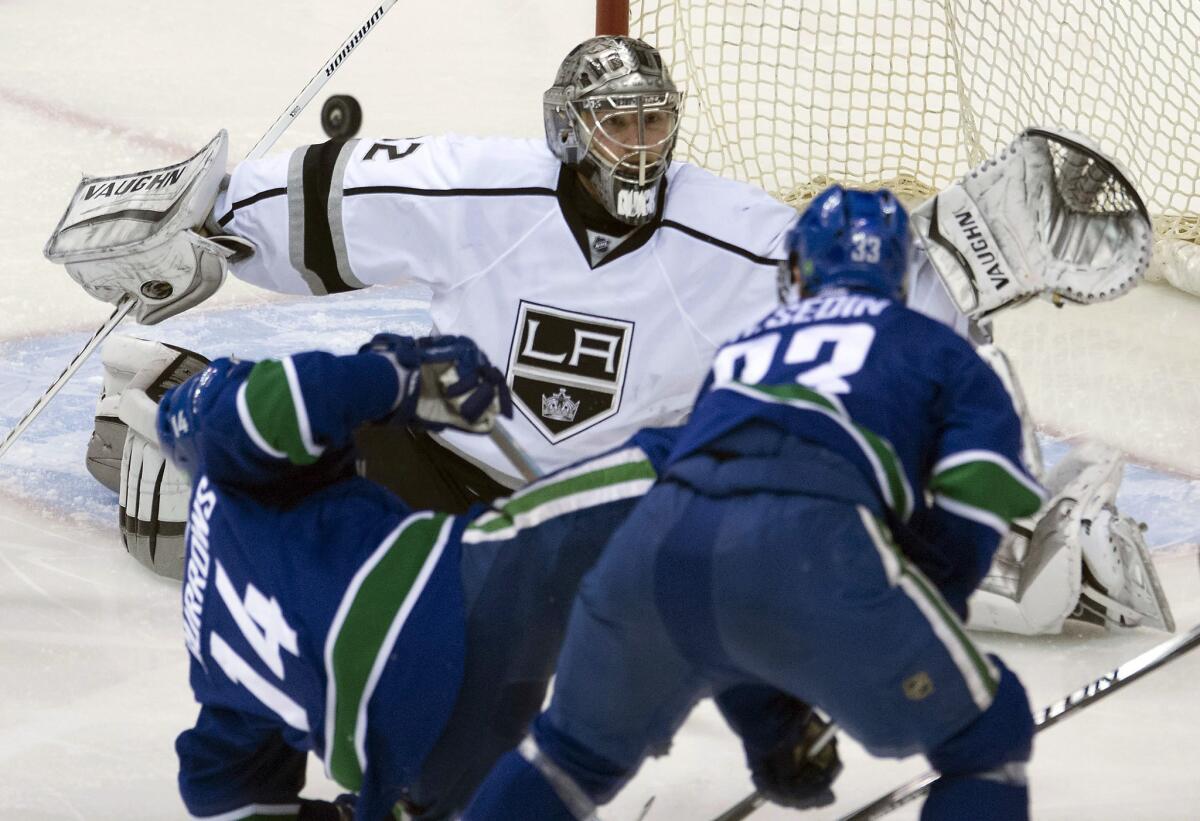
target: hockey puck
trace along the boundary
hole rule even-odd
[[[347,140],[355,136],[358,132],[362,123],[362,109],[358,101],[353,96],[340,94],[330,96],[323,104],[320,114],[322,128],[326,135],[332,139]]]
[[[161,300],[169,298],[173,292],[173,288],[170,283],[160,280],[151,280],[143,283],[139,290],[144,297],[154,300]]]

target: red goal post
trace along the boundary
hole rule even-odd
[[[629,31],[629,0],[597,0],[596,9],[596,34],[628,35]]]
[[[871,4],[823,0],[597,0],[597,33],[629,33],[658,47],[688,96],[676,155],[725,175],[753,182],[798,205],[832,181],[864,186],[886,185],[911,200],[922,199],[962,175],[1030,125],[1056,125],[1086,132],[1128,167],[1153,215],[1159,239],[1150,278],[1165,280],[1200,295],[1200,121],[1195,100],[1200,86],[1200,4],[1190,0],[1025,0],[1018,3],[982,3],[971,0],[880,0]]]

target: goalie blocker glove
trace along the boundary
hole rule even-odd
[[[223,129],[202,151],[184,162],[162,168],[111,177],[84,178],[76,189],[69,206],[43,251],[49,260],[64,265],[68,273],[94,298],[115,304],[133,299],[135,319],[144,324],[155,324],[208,298],[219,288],[227,272],[227,260],[252,249],[248,242],[234,237],[206,237],[199,233],[222,184],[227,157],[228,135]]]
[[[952,300],[963,314],[978,320],[1043,293],[1056,303],[1089,303],[1116,298],[1134,286],[1147,270],[1154,236],[1146,208],[1127,174],[1089,139],[1075,132],[1041,128],[1027,130],[998,154],[912,212],[912,222]]]

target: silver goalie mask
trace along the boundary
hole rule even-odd
[[[545,92],[543,102],[546,137],[550,150],[566,165],[578,167],[595,195],[610,215],[631,226],[645,224],[656,216],[659,188],[674,148],[682,99],[657,50],[638,39],[620,36],[603,36],[590,39],[576,47],[561,64],[552,87]]]

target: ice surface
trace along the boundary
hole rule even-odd
[[[93,4],[0,0],[0,35],[7,57],[0,83],[0,192],[0,435],[35,400],[110,309],[86,296],[39,253],[80,176],[153,167],[188,156],[223,126],[231,130],[233,157],[242,155],[370,8],[352,3],[212,0],[202,5],[111,0]],[[93,360],[0,463],[0,819],[173,819],[186,817],[175,793],[173,737],[194,718],[178,616],[178,588],[127,558],[115,532],[114,498],[88,478],[81,463],[101,371]],[[1179,475],[1200,464],[1200,433],[1195,424],[1197,301],[1146,289],[1112,305],[1058,313],[1036,306],[997,329],[1027,380],[1037,416],[1057,438],[1098,434],[1157,467],[1129,467],[1119,504],[1150,524],[1149,537],[1181,630],[1200,620],[1195,543],[1200,541],[1200,485]],[[325,90],[354,93],[365,106],[365,132],[395,136],[449,130],[534,136],[541,132],[540,97],[562,55],[592,28],[591,0],[444,1],[397,5]],[[1187,657],[1039,738],[1032,774],[1037,818],[1194,818],[1197,813],[1200,709],[1194,695],[1200,659]],[[375,330],[417,331],[426,321],[419,292],[391,291],[317,300],[283,300],[232,282],[208,306],[157,327],[121,329],[189,345],[206,354],[256,357],[312,345],[349,351]],[[649,763],[604,816],[632,820],[652,794],[651,821],[713,817],[749,788],[738,746],[709,707],[703,705],[680,733],[671,756]],[[1021,672],[1036,705],[1051,701],[1164,638],[1144,629],[1115,634],[1077,627],[1055,639],[982,638]],[[923,770],[922,761],[878,762],[846,742],[838,806],[807,818],[835,818]],[[1085,366],[1046,353],[1049,342],[1081,341],[1103,370],[1089,382]],[[322,139],[313,108],[285,135],[281,148]],[[309,768],[313,796],[336,794],[315,763]],[[768,806],[754,818],[802,817]],[[1086,401],[1098,383],[1110,389],[1103,401]],[[1057,439],[1046,441],[1052,459],[1065,447]]]

